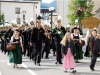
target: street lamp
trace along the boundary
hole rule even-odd
[[[78,0],[78,6],[81,7],[87,8],[89,3],[89,1],[87,0]],[[82,26],[81,22],[82,18],[82,15],[84,15],[84,12],[79,10],[78,11],[78,17],[79,27],[82,31]],[[81,2],[84,1],[83,3]]]
[[[50,20],[51,28],[51,35],[52,33],[52,16],[55,9],[53,6],[51,7],[49,7],[49,11],[51,14],[50,13],[51,17],[51,22]],[[51,43],[52,41],[52,35],[51,37]]]
[[[50,22],[51,26],[51,31],[52,29],[52,16],[55,9],[52,5],[50,8],[49,6],[49,11],[51,14],[50,13],[51,17],[51,24]]]
[[[81,14],[82,16],[82,11],[78,10],[78,19],[79,27],[82,31],[82,26],[81,21],[82,19]],[[78,0],[78,6],[81,7],[81,0]]]
[[[26,11],[24,11],[26,10],[22,11],[23,17],[23,23],[25,23],[25,17]]]

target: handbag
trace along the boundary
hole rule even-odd
[[[11,43],[8,43],[6,47],[7,50],[15,50],[16,49],[16,45]]]
[[[80,40],[83,42],[81,43],[78,41],[77,40],[76,45],[81,47],[85,45],[85,41],[84,40]]]

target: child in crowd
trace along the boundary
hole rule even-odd
[[[62,46],[62,49],[61,49],[63,57],[64,57],[63,64],[62,68],[63,67],[64,68],[64,72],[68,72],[67,71],[69,68],[73,74],[74,72],[75,74],[76,70],[74,70],[75,66],[74,56],[76,55],[74,42],[71,38],[71,36],[70,32],[67,32],[61,42]]]
[[[92,54],[92,57],[90,65],[90,69],[93,71],[96,70],[94,69],[95,65],[98,55],[99,53],[100,55],[100,35],[98,39],[97,35],[97,31],[95,30],[93,30],[92,35],[93,33],[92,40],[92,52],[91,50]]]

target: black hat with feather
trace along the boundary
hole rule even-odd
[[[38,20],[35,22],[40,23],[41,22],[42,16],[43,15],[39,14],[36,19]]]

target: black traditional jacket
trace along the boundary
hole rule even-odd
[[[63,46],[62,44],[61,50],[62,54],[65,54],[66,56],[68,49],[69,48],[70,48],[72,53],[72,55],[76,54],[75,45],[73,40],[72,39],[69,43],[67,40],[66,45],[67,46]]]

